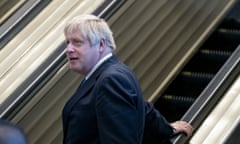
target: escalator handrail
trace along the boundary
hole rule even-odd
[[[226,62],[221,68],[208,85],[185,114],[182,118],[182,119],[191,123],[195,130],[200,127],[201,124],[214,107],[231,85],[238,76],[240,72],[240,44]],[[175,142],[173,143],[185,143],[190,139],[182,135],[181,135],[171,141]]]

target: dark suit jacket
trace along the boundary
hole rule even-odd
[[[66,104],[63,111],[63,122],[64,144],[140,144],[142,141],[142,137],[144,129],[145,112],[144,107],[144,103],[140,87],[132,71],[128,69],[125,65],[118,61],[116,57],[114,56],[104,62],[84,84],[80,85],[76,92]]]
[[[168,144],[172,143],[171,140],[171,139],[174,135],[173,133],[173,129],[165,118],[158,110],[154,108],[153,104],[146,102],[145,105],[145,127],[144,131],[143,144]]]

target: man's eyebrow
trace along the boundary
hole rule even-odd
[[[73,42],[74,41],[84,42],[84,39],[76,38],[72,38]]]
[[[67,43],[71,42],[76,43],[82,43],[86,42],[82,39],[74,38],[68,38],[70,39],[66,39],[65,42]]]

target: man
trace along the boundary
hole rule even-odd
[[[18,127],[18,126],[11,123],[7,121],[0,119],[0,144],[27,144],[27,140],[25,134],[22,129]]]
[[[144,131],[144,127],[146,132],[156,129],[155,126],[166,125],[167,130],[160,128],[159,134],[165,133],[168,137],[174,133],[177,133],[182,131],[191,134],[191,131],[183,129],[189,123],[183,122],[185,126],[183,124],[173,123],[172,126],[166,122],[161,124],[163,117],[149,104],[144,102],[140,86],[133,72],[125,65],[119,61],[113,53],[116,48],[115,42],[112,35],[112,32],[105,21],[93,15],[82,15],[77,17],[76,17],[67,24],[64,31],[66,42],[66,53],[70,69],[84,76],[84,79],[75,93],[66,104],[63,110],[63,122],[64,144],[113,144],[141,144]],[[145,128],[145,120],[148,122]]]

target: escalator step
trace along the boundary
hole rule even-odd
[[[217,68],[218,71],[219,68],[218,67],[220,63],[221,67],[223,63],[231,56],[232,52],[230,51],[217,50],[201,49],[199,53],[199,57],[200,61],[201,61],[205,63],[204,65],[211,65],[212,69],[213,68],[215,64]]]
[[[171,121],[175,121],[180,119],[181,117],[185,112],[193,103],[196,100],[193,98],[185,97],[185,96],[167,95],[162,95],[155,104],[155,106],[165,117],[166,115],[167,120],[171,122]]]
[[[221,28],[230,29],[240,29],[240,23],[239,18],[228,18],[224,20],[219,27]]]
[[[233,29],[235,28],[230,29],[222,28],[221,27],[217,29],[212,35],[203,45],[201,49],[218,50],[229,51],[233,52],[238,45],[239,45],[240,41],[240,29]]]
[[[229,57],[232,53],[233,52],[227,51],[213,50],[203,49],[199,51],[201,52],[199,53],[212,56],[226,57]]]
[[[228,41],[236,42],[240,43],[240,29],[231,29],[219,28],[217,32],[221,37]]]
[[[198,72],[184,71],[181,73],[181,76],[184,76],[186,78],[194,79],[194,81],[197,79],[202,79],[211,80],[214,76],[214,74],[208,73]]]
[[[195,56],[186,66],[184,70],[189,71],[197,71],[195,72],[201,71],[205,73],[211,73],[215,74],[230,56],[231,56],[232,52],[230,51],[217,50],[207,49],[201,49]]]
[[[183,71],[172,83],[166,90],[164,94],[167,95],[182,95],[194,98],[198,96],[200,93],[214,76],[214,74],[202,73],[197,72]]]
[[[183,71],[180,75],[181,79],[180,83],[185,84],[187,88],[191,87],[193,88],[200,89],[201,87],[205,87],[205,85],[207,85],[214,76],[214,74],[201,72],[197,72]]]
[[[179,103],[177,104],[182,103],[187,104],[191,104],[196,100],[194,98],[190,97],[183,96],[169,95],[164,95],[160,98],[165,101],[170,101],[174,103]]]

